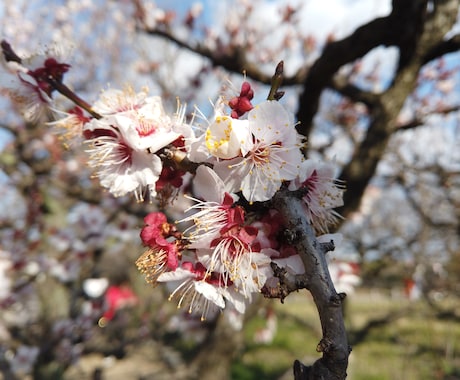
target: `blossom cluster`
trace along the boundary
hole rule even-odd
[[[22,104],[39,103],[53,110],[53,95],[56,90],[74,102],[76,107],[65,113],[59,112],[58,118],[50,124],[65,130],[64,136],[76,136],[88,154],[88,163],[101,185],[116,197],[131,194],[139,201],[158,199],[163,210],[147,214],[140,235],[146,250],[135,263],[149,284],[155,285],[159,282],[176,284],[171,297],[190,312],[199,313],[204,320],[210,309],[229,308],[243,314],[247,304],[267,286],[278,286],[271,264],[275,263],[293,274],[302,274],[305,270],[298,252],[284,237],[282,220],[272,201],[276,193],[282,189],[294,192],[302,198],[306,216],[318,234],[325,234],[339,216],[333,209],[342,205],[343,186],[334,177],[333,165],[306,159],[303,154],[304,138],[297,133],[294,117],[278,100],[265,100],[253,106],[254,91],[248,82],[243,82],[240,92],[229,99],[222,95],[215,102],[213,115],[202,125],[196,122],[197,117],[187,120],[185,105],[179,104],[175,113],[167,112],[159,96],[151,96],[146,88],[137,92],[132,88],[104,90],[92,106],[83,101],[63,84],[63,76],[70,66],[49,55],[42,57],[42,66],[26,67],[26,60],[15,55],[7,43],[3,42],[2,47],[9,69],[15,73],[17,80],[9,91],[20,94]],[[179,197],[186,197],[192,204],[178,221],[168,221],[168,205]],[[29,117],[34,109],[28,106],[26,110]],[[31,102],[25,101],[29,92]]]

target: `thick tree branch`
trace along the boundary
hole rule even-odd
[[[417,85],[418,74],[424,63],[424,58],[427,53],[442,40],[444,35],[451,29],[455,21],[459,4],[459,0],[446,0],[439,3],[434,14],[425,21],[423,33],[419,36],[414,36],[416,46],[411,58],[404,66],[400,68],[390,88],[379,96],[378,102],[371,111],[370,124],[363,140],[356,148],[351,160],[344,168],[340,177],[347,182],[347,191],[344,196],[344,207],[338,211],[345,216],[358,208],[362,196],[368,183],[374,175],[378,163],[383,155],[390,137],[397,129],[397,118],[407,98]]]
[[[305,277],[309,280],[307,286],[312,295],[320,317],[323,337],[317,347],[317,351],[324,354],[311,366],[305,366],[298,361],[294,362],[294,375],[296,380],[313,379],[345,379],[350,349],[347,339],[342,312],[342,302],[345,296],[344,294],[337,294],[330,276],[324,252],[329,248],[317,242],[313,229],[308,221],[302,205],[303,201],[287,190],[281,190],[274,196],[273,206],[278,209],[283,219],[286,228],[291,232],[294,237],[293,243],[302,259],[305,269]]]
[[[446,40],[442,41],[427,52],[423,59],[423,63],[427,63],[444,55],[449,53],[456,52],[460,50],[460,33]]]
[[[339,41],[335,41],[327,45],[322,54],[310,69],[303,85],[304,91],[299,100],[300,105],[297,117],[301,123],[299,126],[299,132],[306,136],[310,134],[313,118],[317,112],[321,93],[328,86],[337,70],[344,65],[362,57],[374,48],[380,45],[388,46],[401,44],[401,36],[408,34],[405,28],[409,28],[411,17],[414,16],[410,9],[398,7],[387,17],[378,18],[358,28],[349,36]],[[409,21],[407,24],[405,20]]]
[[[379,95],[369,91],[365,91],[356,86],[349,83],[348,78],[344,77],[335,77],[328,86],[342,95],[347,97],[356,102],[360,102],[366,105],[370,109],[374,107],[378,102]]]

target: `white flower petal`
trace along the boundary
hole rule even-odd
[[[273,262],[274,262],[279,266],[287,269],[290,273],[295,274],[301,274],[305,272],[305,268],[303,263],[299,255],[298,254],[294,255],[293,255],[286,258],[274,259]]]
[[[195,195],[199,198],[205,200],[209,202],[216,202],[220,204],[222,203],[226,190],[223,182],[216,172],[210,168],[204,165],[202,165],[197,168],[196,175],[193,181]]]
[[[211,154],[216,157],[223,159],[230,159],[239,156],[241,153],[241,146],[247,141],[251,140],[247,120],[233,119],[227,116],[216,116],[215,120],[208,128],[205,133],[205,144]]]
[[[195,289],[196,291],[205,297],[205,298],[213,303],[219,307],[223,309],[225,308],[225,303],[224,299],[222,295],[219,291],[218,288],[204,281],[197,281],[194,283]]]
[[[157,280],[159,282],[168,282],[181,281],[185,279],[193,278],[195,275],[191,272],[182,268],[177,268],[175,271],[165,272],[160,275]]]

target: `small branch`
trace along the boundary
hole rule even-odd
[[[18,133],[19,133],[18,130],[17,126],[11,125],[9,125],[1,123],[0,125],[0,129],[4,129],[6,130],[12,134],[17,137]]]
[[[363,343],[366,338],[373,330],[378,328],[387,326],[393,323],[397,320],[402,317],[407,317],[413,310],[412,306],[411,307],[403,308],[399,310],[392,310],[385,315],[380,317],[375,318],[367,321],[365,325],[357,330],[350,332],[350,339],[354,346]]]
[[[213,166],[208,163],[198,163],[191,161],[187,158],[187,154],[181,150],[171,146],[170,146],[163,149],[159,154],[174,165],[175,168],[179,170],[183,170],[191,173],[195,173],[197,169],[200,165],[205,165],[211,167]]]
[[[449,53],[456,52],[460,50],[460,34],[457,34],[449,39],[441,42],[426,53],[423,59],[423,63],[427,63],[444,55]]]
[[[240,74],[244,71],[247,77],[249,77],[262,83],[269,84],[271,81],[271,77],[259,70],[257,66],[247,59],[246,55],[243,51],[244,47],[231,47],[214,49],[210,49],[203,45],[198,43],[194,45],[176,38],[173,34],[167,31],[156,28],[149,28],[145,27],[139,30],[150,35],[160,37],[171,42],[181,48],[199,55],[210,60],[214,66],[220,66],[229,71],[235,73]],[[299,79],[296,83],[300,83]]]
[[[85,110],[95,118],[100,119],[103,117],[92,109],[91,105],[77,95],[69,88],[64,84],[60,82],[53,78],[48,78],[47,82],[57,91],[66,97],[80,107]]]
[[[378,99],[379,95],[368,91],[365,91],[356,86],[349,83],[348,78],[344,77],[337,77],[331,81],[329,87],[336,91],[342,95],[347,97],[356,102],[360,102],[366,105],[370,109],[374,107],[378,103]]]
[[[345,294],[337,294],[330,276],[325,256],[326,251],[333,247],[329,243],[321,244],[316,240],[314,231],[303,211],[302,201],[286,189],[282,189],[275,196],[273,200],[273,206],[280,212],[286,228],[293,232],[294,239],[293,243],[303,262],[305,269],[305,286],[311,293],[319,313],[323,336],[317,347],[317,352],[322,352],[323,356],[311,366],[305,366],[298,361],[294,362],[294,374],[296,380],[317,379],[327,379],[342,380],[346,378],[346,373],[350,348],[348,344],[342,313],[342,304]]]
[[[279,89],[281,86],[283,80],[284,62],[280,61],[276,67],[274,75],[272,77],[271,82],[271,86],[269,94],[267,98],[269,100],[279,100],[284,94],[284,92],[280,92]]]
[[[322,252],[327,253],[327,252],[331,252],[335,250],[335,245],[333,240],[330,240],[332,241],[321,243],[320,244]]]
[[[403,124],[397,124],[397,131],[417,128],[418,127],[424,125],[426,118],[432,115],[447,115],[451,113],[460,111],[460,105],[455,105],[451,106],[447,106],[443,108],[434,109],[434,110],[426,112],[418,116],[412,120]]]
[[[275,277],[279,279],[279,285],[275,288],[264,286],[261,291],[265,298],[279,298],[282,304],[284,300],[290,293],[303,289],[308,289],[310,281],[306,274],[300,274],[294,275],[290,273],[283,267],[279,267],[276,263],[272,262],[271,267],[273,271]]]
[[[133,0],[136,8],[136,17],[139,22],[138,30],[144,33],[162,38],[172,43],[181,48],[199,55],[210,60],[212,65],[221,67],[230,72],[240,74],[244,72],[247,77],[265,84],[271,84],[272,77],[261,71],[258,65],[253,63],[246,55],[247,47],[243,46],[221,45],[216,48],[211,48],[199,43],[194,44],[180,39],[174,36],[169,25],[160,27],[150,27],[144,22],[145,14],[145,10],[139,0]],[[296,85],[302,83],[305,77],[306,71],[303,66],[293,76],[283,78],[285,85]]]
[[[282,304],[284,303],[284,299],[292,292],[302,289],[309,289],[310,279],[306,273],[294,275],[290,273],[283,267],[279,267],[276,263],[272,262],[271,265],[274,275],[279,281],[278,287],[274,287],[264,286],[261,291],[265,298],[279,298]],[[332,239],[331,242],[319,243],[320,251],[325,253],[335,250],[335,245]]]
[[[40,80],[46,81],[52,88],[60,93],[79,106],[90,114],[97,119],[99,119],[103,116],[100,115],[92,109],[90,104],[85,101],[81,98],[73,91],[64,84],[62,82],[62,71],[59,75],[55,74],[49,74],[49,76],[43,79],[41,77]],[[15,53],[10,44],[6,41],[2,40],[0,45],[5,59],[8,62],[14,62],[22,64],[21,58]]]

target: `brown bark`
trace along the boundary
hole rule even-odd
[[[364,139],[356,148],[351,160],[344,168],[340,176],[347,184],[347,191],[344,197],[344,206],[340,211],[345,217],[358,208],[363,194],[368,184],[374,175],[378,164],[384,153],[390,137],[396,130],[396,120],[406,100],[416,87],[419,72],[428,59],[432,59],[447,51],[451,51],[458,46],[458,38],[452,38],[447,42],[442,39],[452,27],[455,21],[459,6],[459,0],[436,1],[432,13],[427,13],[427,1],[406,2],[399,0],[393,0],[393,10],[389,16],[377,19],[359,28],[347,38],[328,44],[322,55],[311,68],[304,82],[304,91],[299,100],[299,110],[297,115],[300,122],[299,131],[308,137],[313,127],[313,119],[318,109],[320,95],[327,86],[333,85],[333,77],[340,67],[361,57],[372,49],[380,45],[400,47],[400,59],[398,71],[390,87],[381,94],[365,94],[347,85],[343,85],[347,95],[368,105],[370,112],[370,123]]]
[[[348,357],[350,352],[342,312],[342,303],[346,294],[337,294],[330,276],[326,259],[324,245],[320,244],[316,239],[314,231],[308,220],[303,207],[303,200],[298,198],[291,192],[283,190],[277,193],[272,204],[277,208],[283,219],[285,227],[293,238],[291,243],[295,246],[302,259],[305,269],[304,280],[301,285],[306,287],[312,295],[319,314],[322,328],[322,338],[317,347],[317,351],[322,353],[322,357],[310,366],[306,366],[296,360],[294,364],[294,376],[295,380],[319,379],[344,380],[347,375]]]

